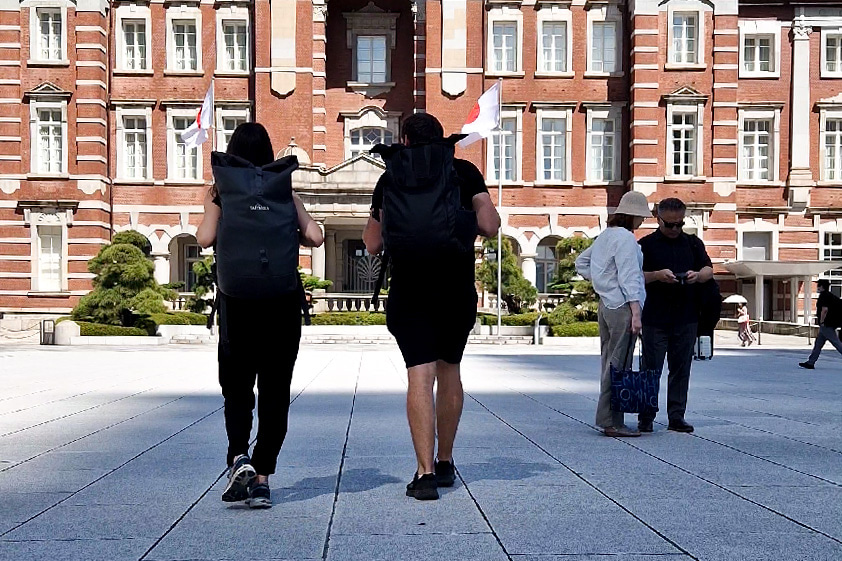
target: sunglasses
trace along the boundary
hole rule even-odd
[[[683,228],[685,224],[685,221],[673,222],[669,222],[665,221],[662,219],[660,219],[663,224],[665,228],[670,229]]]

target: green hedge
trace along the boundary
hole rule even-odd
[[[556,337],[598,337],[599,335],[598,322],[577,322],[558,325],[550,326],[551,336]]]
[[[158,325],[207,325],[208,315],[192,312],[167,312],[165,313],[158,313],[149,315],[149,318]]]
[[[505,326],[533,326],[538,316],[538,312],[529,312],[520,314],[509,314],[501,316],[501,323]],[[482,325],[497,325],[497,318],[496,314],[479,314],[478,317]],[[541,325],[548,325],[548,314],[542,314]]]
[[[148,336],[147,330],[135,327],[126,327],[103,324],[99,324],[87,322],[77,322],[80,327],[80,336]]]
[[[373,312],[327,312],[311,316],[312,325],[386,325],[386,317],[385,313]]]

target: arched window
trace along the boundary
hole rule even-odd
[[[389,129],[378,127],[365,127],[350,130],[350,158],[355,157],[361,153],[366,152],[378,144],[392,144],[393,140],[393,134]]]

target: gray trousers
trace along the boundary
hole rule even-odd
[[[618,368],[627,368],[631,366],[634,353],[628,351],[630,344],[631,311],[630,306],[626,304],[616,309],[608,309],[600,302],[598,310],[598,321],[601,349],[601,384],[596,416],[596,425],[603,428],[610,427],[618,427],[624,424],[624,412],[615,412],[610,409],[611,391],[611,383],[610,368],[612,364]],[[627,364],[622,364],[627,357]]]
[[[683,420],[686,408],[692,359],[697,333],[697,323],[677,325],[668,328],[643,325],[643,368],[647,370],[652,369],[662,372],[665,358],[669,369],[667,389],[667,412],[669,420]],[[656,414],[640,414],[638,420],[643,421],[653,420]]]
[[[842,355],[842,342],[839,338],[835,327],[820,326],[818,335],[815,341],[814,347],[809,357],[807,362],[811,364],[815,364],[826,342],[830,342]]]

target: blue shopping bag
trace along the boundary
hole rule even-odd
[[[653,369],[636,371],[632,369],[616,368],[612,363],[610,367],[611,383],[611,402],[610,407],[612,411],[628,413],[656,413],[658,409],[658,399],[660,376],[660,372]],[[626,354],[626,358],[623,362],[623,366],[628,363],[628,356],[633,350],[637,339],[633,336],[630,341],[630,346]]]

